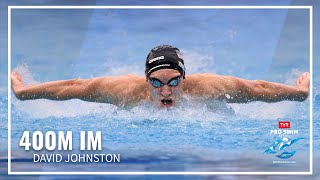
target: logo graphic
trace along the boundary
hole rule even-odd
[[[161,56],[154,58],[150,60],[149,59],[149,64],[154,62],[155,61],[161,60],[164,59],[164,56]]]
[[[280,129],[285,128],[290,128],[290,121],[284,121],[286,122],[282,121],[279,121],[278,124],[278,128],[282,128]]]
[[[278,158],[283,159],[288,159],[295,155],[296,151],[297,150],[292,150],[291,152],[287,151],[284,151],[289,147],[294,144],[303,139],[305,138],[297,138],[290,141],[289,142],[288,138],[284,138],[281,140],[282,139],[277,139],[263,154],[276,154],[275,156]],[[278,152],[281,154],[277,154]]]

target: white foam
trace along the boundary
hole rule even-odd
[[[263,119],[273,119],[275,120],[279,118],[285,118],[289,116],[293,113],[292,109],[297,105],[296,102],[283,101],[283,102],[272,103],[254,102],[246,104],[230,104],[230,105],[235,111],[237,116],[240,117],[254,119],[258,119],[256,120]]]
[[[214,57],[208,55],[202,54],[193,50],[187,50],[183,49],[182,51],[183,53],[183,57],[185,61],[186,68],[187,74],[202,73],[206,73],[210,72],[211,73],[215,73],[216,71],[215,67],[214,66],[215,64]]]
[[[303,74],[303,72],[298,69],[294,68],[292,69],[290,70],[292,71],[287,72],[285,76],[286,82],[285,80],[284,84],[293,85],[293,87],[296,83],[296,79],[297,80],[299,76]]]
[[[131,64],[127,66],[121,65],[117,64],[119,65],[112,63],[108,62],[102,65],[108,70],[107,71],[103,73],[101,73],[105,76],[115,76],[129,74],[133,74],[141,76],[144,76],[144,69],[141,67],[135,64]]]
[[[19,72],[23,79],[23,84],[26,85],[35,84],[40,83],[34,79],[33,76],[28,67],[27,64],[22,63],[24,64],[20,64],[12,71],[16,71]]]

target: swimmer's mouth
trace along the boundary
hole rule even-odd
[[[168,107],[173,105],[173,100],[171,99],[162,99],[161,102],[164,106]]]

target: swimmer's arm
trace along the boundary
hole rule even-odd
[[[296,101],[302,101],[306,100],[309,94],[310,78],[308,73],[303,73],[298,79],[295,86],[291,86],[278,83],[270,82],[259,80],[246,80],[235,78],[231,78],[232,83],[226,86],[226,95],[228,92],[230,96],[224,95],[227,102],[234,103],[242,103],[254,101],[273,102],[277,102],[285,100]],[[226,78],[228,82],[230,79]]]
[[[95,99],[92,95],[95,94],[94,89],[92,85],[95,80],[91,79],[87,80],[75,79],[67,80],[63,80],[48,82],[32,85],[25,86],[22,82],[22,78],[20,74],[16,72],[11,72],[11,83],[12,89],[15,95],[18,99],[23,100],[41,99],[41,98],[53,100],[65,100],[77,98],[80,99],[91,101]]]
[[[108,77],[104,77],[88,79],[78,79],[55,81],[42,83],[34,85],[26,86],[23,85],[21,76],[16,72],[11,73],[11,81],[12,89],[16,97],[21,100],[41,99],[41,98],[53,100],[59,100],[80,99],[86,101],[108,103],[125,106],[136,101],[140,101],[140,94],[134,91],[139,91],[139,86],[136,84],[142,81],[144,81],[136,76]],[[132,96],[133,93],[137,93],[136,96]],[[131,82],[129,85],[129,80]]]
[[[309,83],[310,85],[309,73],[303,73],[298,79],[295,86],[291,86],[277,83],[264,81],[260,80],[248,80],[227,76],[212,75],[208,74],[201,78],[207,80],[199,83],[202,91],[201,95],[205,97],[214,99],[225,100],[230,103],[245,103],[253,101],[276,102],[285,100],[296,101],[303,101],[307,99],[309,92]]]

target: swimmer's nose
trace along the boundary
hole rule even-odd
[[[166,97],[172,94],[171,89],[168,85],[163,85],[161,88],[161,95],[165,96]]]

